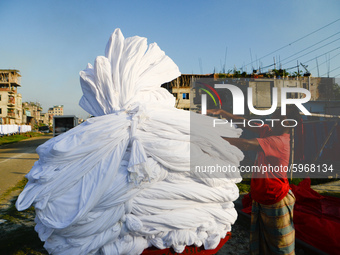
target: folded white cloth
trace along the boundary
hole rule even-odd
[[[139,37],[124,38],[120,30],[116,29],[107,45],[105,55],[96,58],[94,68],[89,64],[85,70],[80,73],[83,96],[79,103],[86,111],[95,116],[82,124],[48,141],[37,149],[40,158],[27,175],[28,183],[16,202],[17,210],[23,210],[34,204],[36,211],[35,228],[49,253],[58,254],[141,254],[145,248],[153,245],[159,248],[173,247],[179,253],[188,245],[203,245],[207,249],[213,249],[231,228],[237,216],[233,203],[239,194],[235,183],[241,181],[239,173],[229,173],[222,178],[216,178],[212,175],[205,178],[190,170],[190,149],[193,162],[205,164],[238,165],[243,156],[242,152],[219,137],[222,136],[237,137],[242,133],[239,129],[224,127],[213,128],[211,118],[175,108],[175,98],[159,85],[172,80],[181,74],[175,64],[155,43],[148,46],[145,38]],[[201,127],[190,133],[190,121],[198,121]]]

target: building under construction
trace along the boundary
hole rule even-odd
[[[18,70],[12,70],[10,69],[6,70],[0,70],[0,124],[22,124],[22,95],[17,93],[17,88],[21,86],[20,83],[20,79],[21,75],[20,75]]]
[[[189,110],[192,103],[193,98],[190,95],[190,90],[192,82],[199,79],[204,78],[212,78],[215,76],[212,74],[207,74],[203,75],[199,74],[182,74],[182,75],[171,81],[162,85],[162,87],[167,89],[169,92],[173,94],[176,99],[176,108],[187,110]]]

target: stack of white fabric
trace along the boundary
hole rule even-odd
[[[181,74],[175,64],[155,43],[148,46],[145,38],[139,37],[124,38],[118,28],[112,35],[106,47],[105,56],[97,57],[93,67],[89,64],[85,70],[80,73],[83,93],[80,105],[94,117],[67,132],[48,141],[37,149],[40,158],[27,176],[29,181],[16,203],[18,210],[24,210],[33,204],[36,210],[35,228],[49,253],[57,254],[141,254],[146,247],[154,246],[160,249],[172,247],[178,252],[182,252],[186,245],[203,245],[207,249],[214,249],[230,229],[237,216],[233,203],[239,194],[235,183],[241,181],[239,173],[228,173],[222,178],[209,174],[203,177],[190,169],[190,162],[199,165],[238,165],[243,156],[242,152],[225,141],[219,136],[239,137],[240,130],[228,127],[213,128],[211,118],[175,108],[175,98],[159,85],[172,80]],[[190,121],[199,121],[199,127],[190,133]]]

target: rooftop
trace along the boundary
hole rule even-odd
[[[16,69],[0,69],[0,73],[15,73],[19,76],[21,77],[21,76],[20,73],[19,75],[20,71]]]

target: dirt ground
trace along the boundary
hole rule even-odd
[[[249,232],[249,228],[246,227],[238,221],[236,221],[234,225],[232,227],[232,232],[231,230],[232,235],[230,239],[227,242],[220,250],[216,255],[244,255],[249,254],[249,239],[250,241]]]

